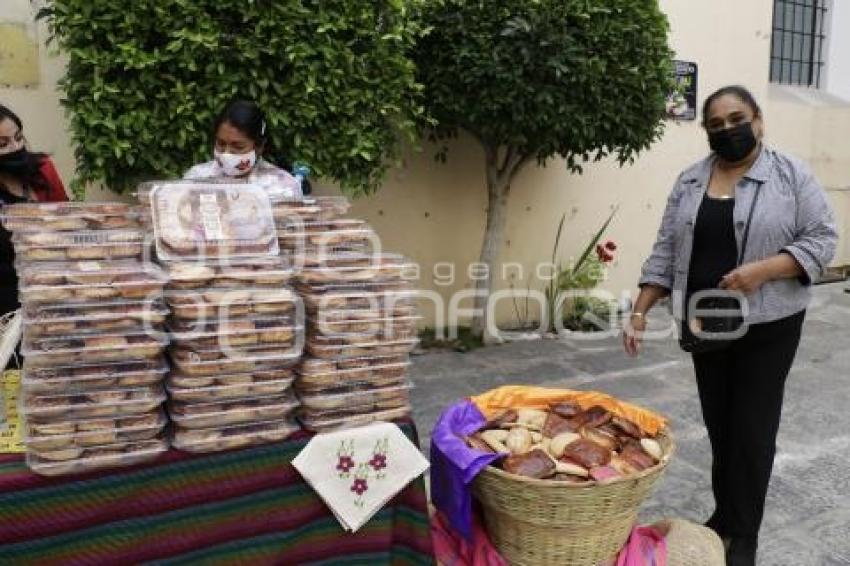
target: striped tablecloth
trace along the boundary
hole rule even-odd
[[[308,440],[306,433],[282,443],[215,454],[192,456],[172,450],[151,464],[69,478],[43,478],[28,471],[20,455],[0,454],[0,564],[51,566],[130,564],[353,564],[432,564],[425,484],[422,477],[407,487],[357,533],[345,533],[328,509],[289,464]],[[401,428],[416,442],[416,431],[412,423],[402,423]]]

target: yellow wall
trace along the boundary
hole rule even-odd
[[[545,168],[530,166],[521,173],[514,184],[501,261],[523,263],[529,269],[548,260],[557,223],[562,213],[567,213],[562,260],[578,253],[615,204],[621,207],[608,235],[621,246],[604,287],[615,293],[633,289],[641,263],[650,249],[668,191],[680,170],[706,153],[708,147],[697,123],[669,123],[664,138],[632,166],[620,168],[610,162],[587,166],[583,176],[570,175],[561,161],[555,159]],[[767,84],[772,8],[771,0],[721,1],[661,0],[671,24],[671,43],[678,58],[699,63],[699,101],[714,89],[733,82],[749,86],[764,107],[769,144],[809,160],[831,195],[844,234],[850,214],[850,141],[850,106],[822,96],[801,97]],[[448,165],[434,163],[433,148],[426,146],[421,153],[410,152],[403,168],[392,170],[379,194],[356,201],[353,213],[374,223],[386,249],[402,252],[422,265],[421,286],[446,296],[468,285],[466,266],[477,259],[484,227],[485,198],[482,153],[472,140],[463,137],[451,146]],[[23,116],[31,146],[53,153],[62,175],[69,180],[73,172],[73,157],[54,85],[63,72],[64,60],[50,56],[41,48],[41,87],[34,90],[0,90],[0,98]],[[456,265],[457,283],[444,287],[434,283],[433,268],[439,261]],[[850,244],[842,237],[837,263],[850,263]],[[28,11],[28,0],[1,0],[3,7],[10,3]],[[506,322],[512,319],[512,307],[505,303],[499,317]],[[317,193],[332,193],[335,188],[319,183]],[[426,323],[432,323],[431,309],[425,307]],[[499,278],[498,287],[507,288],[510,283]],[[542,284],[532,279],[532,287],[542,288]],[[524,289],[527,280],[516,284]]]

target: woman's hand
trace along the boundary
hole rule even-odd
[[[636,357],[639,352],[643,334],[646,329],[646,321],[644,316],[639,313],[632,313],[624,328],[623,334],[624,350],[629,356]]]
[[[764,262],[755,262],[742,265],[725,275],[720,281],[719,286],[722,290],[737,291],[748,295],[756,291],[770,278],[770,274]]]

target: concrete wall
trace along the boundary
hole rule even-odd
[[[562,240],[562,261],[579,253],[615,204],[621,208],[607,235],[621,246],[604,287],[615,293],[633,290],[641,263],[651,247],[668,192],[680,170],[707,153],[707,142],[698,123],[668,123],[664,138],[633,165],[622,168],[609,162],[587,166],[583,176],[570,175],[561,161],[554,160],[545,168],[531,166],[523,170],[514,184],[501,261],[522,263],[525,273],[497,279],[498,288],[542,288],[543,284],[531,274],[538,263],[548,261],[558,220],[566,212],[568,220]],[[732,83],[747,84],[764,106],[768,143],[808,160],[829,191],[844,234],[850,217],[850,202],[845,191],[850,185],[850,106],[837,99],[809,91],[802,92],[767,84],[772,12],[772,0],[694,2],[681,0],[661,0],[671,24],[671,42],[678,58],[699,63],[699,101],[716,88]],[[433,148],[426,145],[420,153],[410,152],[403,168],[391,171],[380,193],[355,201],[354,215],[371,221],[381,235],[385,248],[402,252],[421,264],[421,287],[436,292],[448,302],[451,294],[470,285],[466,267],[478,257],[484,226],[485,196],[482,151],[471,139],[463,137],[452,145],[447,165],[434,163]],[[0,89],[0,99],[22,114],[32,146],[53,152],[62,174],[69,180],[73,172],[73,157],[54,85],[63,71],[63,59],[50,56],[42,49],[42,83],[40,89],[21,91]],[[850,264],[850,244],[843,237],[837,262]],[[509,301],[499,308],[500,319],[507,323],[515,319]],[[4,7],[10,3],[28,11],[28,0],[1,0]],[[426,325],[434,322],[434,308],[423,307]],[[317,193],[333,193],[334,187],[319,183]],[[454,283],[442,285],[454,265]]]

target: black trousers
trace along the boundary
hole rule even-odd
[[[763,517],[765,500],[774,460],[786,379],[794,359],[800,338],[805,310],[794,315],[774,322],[750,326],[746,335],[720,351],[692,355],[702,410],[712,449],[712,485],[717,508],[709,523],[723,536],[756,539]]]

